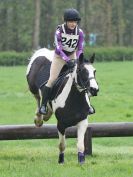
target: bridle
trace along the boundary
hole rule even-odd
[[[77,82],[75,82],[76,85],[79,90],[83,91],[83,90],[87,92],[88,91],[90,90],[90,81],[93,79],[95,79],[95,77],[90,77],[86,80],[88,81],[84,81],[81,73],[82,71],[82,69],[78,68],[77,69]]]

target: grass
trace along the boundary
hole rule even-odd
[[[36,140],[14,141],[0,141],[0,177],[27,177],[31,176],[36,177],[101,177],[133,177],[133,137],[128,138],[101,138],[93,139],[93,157],[86,157],[86,163],[82,166],[78,165],[77,160],[76,139],[67,139],[67,145],[64,165],[58,165],[57,161],[58,153],[58,139],[46,140]],[[97,78],[100,88],[99,96],[91,99],[92,103],[96,109],[96,114],[91,116],[89,120],[91,122],[131,122],[133,121],[133,104],[132,99],[133,97],[132,67],[132,62],[112,62],[108,63],[96,63],[95,65],[97,69]],[[31,94],[28,91],[25,76],[26,67],[0,67],[0,124],[29,124],[33,123],[34,112],[36,107],[35,101]],[[47,123],[56,123],[56,119],[54,117]]]
[[[93,177],[103,177],[101,176],[109,177],[113,176],[114,177],[133,177],[133,172],[132,168],[133,164],[133,151],[132,144],[127,142],[132,140],[129,138],[124,139],[119,145],[113,145],[116,143],[117,144],[117,137],[114,141],[114,138],[109,140],[103,138],[101,142],[97,141],[97,139],[94,140],[94,152],[92,157],[87,157],[86,162],[83,166],[77,165],[77,159],[75,145],[75,141],[68,140],[67,143],[69,146],[66,151],[65,165],[58,165],[57,162],[58,151],[56,146],[57,144],[57,140],[40,141],[40,140],[21,141],[3,142],[1,143],[0,162],[0,166],[1,176],[19,177],[23,176],[26,177],[32,176],[37,177],[41,176],[56,177],[78,177],[82,176]]]
[[[97,72],[97,80],[99,81],[100,89],[99,96],[91,101],[94,102],[95,105],[97,112],[96,116],[95,114],[92,121],[108,121],[133,121],[133,104],[132,100],[133,92],[132,87],[133,89],[132,74],[132,62],[114,62],[110,63],[100,63],[96,64]]]

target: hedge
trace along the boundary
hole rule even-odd
[[[90,56],[93,53],[95,53],[96,57],[96,61],[123,61],[127,60],[129,61],[133,60],[133,48],[129,47],[131,48],[127,47],[112,47],[104,48],[106,47],[97,48],[93,48],[95,47],[91,48],[87,47],[85,49],[85,54],[86,56]]]
[[[105,61],[123,61],[128,60],[133,61],[133,48],[119,47],[111,47],[107,48],[103,47],[99,48],[91,47],[93,48],[87,47],[85,47],[85,53],[84,51],[86,58],[90,57],[94,52],[96,55],[96,61],[100,61],[98,62]],[[14,51],[9,51],[5,52],[0,52],[0,65],[3,66],[23,65],[27,65],[29,61],[28,60],[30,57],[32,53],[33,52],[23,52],[19,53]]]
[[[24,65],[28,64],[28,58],[30,57],[31,53],[29,52],[21,52],[21,53],[13,51],[8,51],[6,52],[0,52],[0,65],[5,66],[9,66],[20,65]]]

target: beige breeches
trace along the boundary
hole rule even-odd
[[[55,54],[52,62],[50,72],[50,76],[48,81],[46,85],[48,87],[52,87],[52,86],[54,82],[58,77],[61,70],[66,63],[59,55]],[[69,56],[71,60],[72,59],[76,59],[76,52],[73,53],[73,54]]]

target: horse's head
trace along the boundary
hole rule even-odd
[[[93,56],[88,60],[85,59],[83,55],[84,54],[81,54],[78,61],[77,68],[77,83],[80,88],[80,89],[85,90],[92,96],[97,96],[97,94],[99,90],[98,84],[96,80],[96,70],[93,66],[92,64],[93,64],[95,56],[95,54],[93,54]]]

